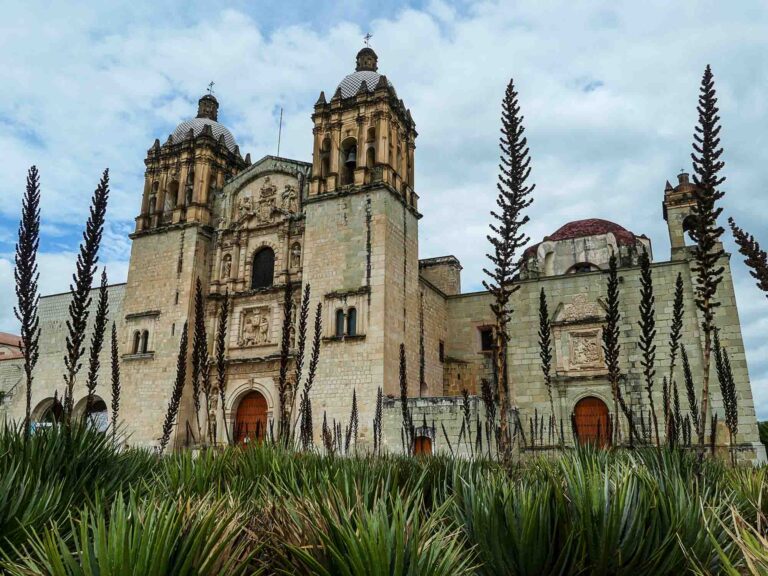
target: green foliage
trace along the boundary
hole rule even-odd
[[[75,425],[69,431],[56,427],[34,434],[25,444],[22,429],[6,428],[0,432],[0,566],[10,574],[338,574],[354,575],[507,574],[511,575],[614,574],[750,573],[750,562],[760,574],[768,503],[768,468],[730,468],[718,460],[697,461],[696,455],[677,450],[605,451],[579,448],[556,459],[539,458],[516,464],[442,457],[364,456],[327,458],[312,451],[295,452],[274,444],[178,452],[162,456],[134,449],[118,450],[123,440]]]

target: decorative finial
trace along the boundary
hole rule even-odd
[[[372,34],[368,33],[364,36],[364,40],[366,47],[370,47],[370,39],[372,38]]]
[[[215,84],[215,82],[211,81],[208,85],[207,90],[208,94],[213,95],[214,95],[214,92],[213,88]]]

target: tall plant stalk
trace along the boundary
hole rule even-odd
[[[683,370],[684,380],[691,418],[697,438],[700,438],[703,427],[700,421],[700,413],[698,409],[699,405],[696,396],[696,390],[691,368],[687,352],[684,346],[680,347]]]
[[[83,417],[83,421],[87,424],[93,405],[100,367],[100,356],[103,346],[109,309],[108,296],[107,279],[106,268],[102,272],[96,314],[94,320],[93,330],[91,334],[91,341],[89,353],[89,366],[86,383],[87,390],[86,407]]]
[[[64,383],[65,387],[64,400],[64,425],[70,427],[74,405],[74,386],[79,372],[82,366],[81,360],[85,351],[84,347],[91,300],[90,292],[98,260],[98,251],[102,237],[109,192],[109,169],[105,170],[99,183],[92,196],[89,216],[80,246],[76,264],[76,269],[70,289],[71,299],[68,310],[69,316],[67,327]]]
[[[614,403],[614,411],[616,423],[616,433],[619,441],[621,441],[621,427],[619,421],[620,409],[628,421],[630,440],[637,436],[634,429],[633,417],[624,399],[620,385],[621,379],[621,370],[619,362],[620,352],[620,345],[619,340],[620,330],[619,326],[621,318],[620,311],[620,298],[617,259],[615,255],[611,255],[609,262],[609,272],[607,286],[607,304],[606,323],[602,334],[604,355]]]
[[[300,410],[300,436],[303,449],[305,450],[312,446],[313,442],[313,423],[312,408],[310,394],[316,375],[320,354],[320,349],[322,337],[322,305],[319,301],[316,307],[312,348],[307,376],[303,386]]]
[[[24,435],[25,441],[29,438],[31,422],[31,405],[33,373],[39,357],[39,338],[40,332],[38,312],[39,296],[38,285],[39,275],[37,261],[37,254],[39,246],[40,216],[40,187],[38,168],[33,165],[28,172],[25,192],[22,202],[22,212],[19,224],[18,239],[15,249],[15,264],[14,275],[17,304],[13,311],[21,326],[21,350],[23,355],[25,384],[25,404]]]
[[[293,303],[293,291],[292,284],[289,280],[285,285],[283,307],[283,318],[281,338],[279,371],[278,384],[279,415],[278,428],[278,438],[286,447],[291,439],[290,428],[290,415],[288,401],[289,392],[292,388],[288,380],[288,373],[289,369]]]
[[[640,327],[639,347],[642,355],[641,362],[651,412],[653,428],[656,438],[656,446],[660,447],[659,429],[653,393],[655,369],[656,346],[654,342],[656,334],[655,303],[655,297],[653,291],[652,273],[649,253],[644,249],[640,259],[641,269],[641,289],[640,294],[641,298],[639,309],[640,319],[638,323]]]
[[[187,352],[188,342],[188,323],[185,321],[181,336],[177,361],[176,378],[165,416],[160,443],[160,453],[164,452],[168,444],[172,432],[175,425],[186,379]]]
[[[112,423],[112,429],[113,443],[116,439],[116,435],[119,421],[119,416],[121,389],[120,375],[119,354],[116,323],[113,320],[111,330],[111,401]]]
[[[669,340],[669,354],[670,358],[668,382],[670,391],[675,381],[675,368],[681,342],[684,313],[684,286],[682,274],[678,273],[675,284],[675,289],[673,301],[672,319],[671,320]],[[670,423],[669,419],[669,415],[665,415],[665,427],[669,427]],[[678,428],[681,423],[677,422]]]
[[[509,427],[510,405],[508,369],[507,365],[508,327],[513,311],[509,301],[520,285],[512,283],[520,267],[518,252],[530,239],[520,231],[530,218],[522,213],[530,206],[533,200],[530,196],[536,186],[527,183],[530,172],[530,158],[518,98],[512,79],[508,84],[502,104],[499,175],[497,185],[498,194],[496,202],[499,211],[491,211],[492,222],[490,226],[491,233],[488,237],[494,252],[487,255],[493,267],[483,270],[490,280],[482,282],[493,298],[491,309],[495,319],[495,345],[493,350],[496,374],[496,385],[500,408],[501,434],[501,451],[506,457],[509,449]]]
[[[719,174],[725,163],[719,159],[723,152],[719,137],[720,129],[716,94],[712,70],[708,64],[702,78],[698,103],[698,124],[695,129],[692,157],[695,204],[692,211],[695,220],[690,234],[696,243],[694,247],[695,301],[701,314],[704,339],[703,354],[703,366],[700,413],[699,446],[702,452],[705,446],[705,426],[708,416],[708,412],[711,354],[715,310],[720,304],[717,298],[717,289],[723,277],[724,267],[718,264],[723,252],[719,242],[724,229],[717,224],[717,219],[723,209],[716,204],[725,195],[719,188],[726,179]]]
[[[298,326],[295,328],[298,333],[294,366],[295,364],[294,378],[292,386],[290,415],[289,420],[294,423],[294,416],[296,401],[299,396],[298,391],[302,376],[307,338],[310,300],[311,289],[310,284],[306,284],[303,295],[299,308]],[[302,408],[302,400],[299,398],[299,412]]]
[[[735,240],[739,248],[740,253],[745,256],[745,263],[750,269],[751,276],[757,280],[756,285],[768,296],[768,254],[761,247],[757,240],[752,235],[747,233],[736,225],[732,217],[728,221],[730,226]]]
[[[541,368],[544,379],[545,386],[547,390],[551,413],[552,423],[556,430],[557,422],[553,398],[551,376],[552,353],[551,332],[551,328],[546,295],[543,287],[540,292],[539,305],[539,330],[538,334],[539,346],[539,354],[541,361]],[[560,442],[563,443],[563,438],[560,438]]]
[[[734,440],[738,431],[738,403],[734,379],[729,357],[727,350],[722,347],[719,337],[719,330],[715,330],[714,335],[714,349],[716,370],[724,406],[725,418],[726,426],[729,433],[729,445],[731,449],[731,454],[735,465],[735,454],[733,451]]]
[[[199,277],[196,277],[195,294],[192,354],[192,394],[197,431],[197,440],[202,443],[203,439],[200,416],[201,401],[202,377],[204,365],[207,361],[207,338],[205,324],[205,307],[202,289],[202,284]]]
[[[408,403],[408,395],[407,372],[405,348],[402,342],[400,348],[399,377],[400,395],[402,418],[402,427],[404,439],[404,448],[406,453],[410,455],[413,449],[413,443],[414,427]]]
[[[228,291],[226,291],[223,300],[220,305],[216,337],[216,349],[215,353],[216,365],[216,382],[221,406],[222,420],[228,444],[232,445],[232,441],[226,416],[226,386],[227,382],[226,367],[226,346],[230,301]]]

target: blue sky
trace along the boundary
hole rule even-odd
[[[145,153],[156,137],[163,141],[179,121],[192,116],[208,81],[215,80],[222,121],[232,130],[242,150],[255,158],[275,152],[279,109],[285,108],[282,155],[311,160],[311,109],[321,89],[332,95],[338,81],[351,70],[364,33],[371,32],[382,72],[393,82],[417,122],[416,185],[422,211],[420,249],[422,258],[453,253],[464,263],[464,290],[479,289],[487,246],[485,235],[495,192],[499,105],[507,80],[514,75],[526,121],[537,188],[528,232],[535,241],[572,219],[604,217],[652,238],[657,259],[666,259],[670,248],[660,207],[664,183],[689,166],[698,85],[704,66],[710,62],[715,72],[724,128],[726,213],[768,243],[764,214],[768,212],[768,59],[768,6],[763,2],[581,2],[551,1],[448,3],[436,0],[423,2],[186,2],[76,3],[23,2],[6,6],[0,28],[0,68],[4,71],[0,106],[0,330],[13,331],[12,255],[26,168],[35,162],[40,168],[43,187],[42,291],[48,293],[66,291],[91,193],[104,166],[112,170],[112,192],[103,255],[112,282],[125,280],[130,244],[127,237],[139,206]],[[758,415],[768,419],[768,300],[758,292],[737,255],[732,262]]]

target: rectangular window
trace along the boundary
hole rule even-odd
[[[445,354],[445,346],[443,340],[439,341],[439,347],[438,351],[439,355],[439,360],[440,362],[444,362]]]
[[[482,327],[478,329],[480,330],[481,350],[483,351],[490,351],[494,348],[493,327]]]

